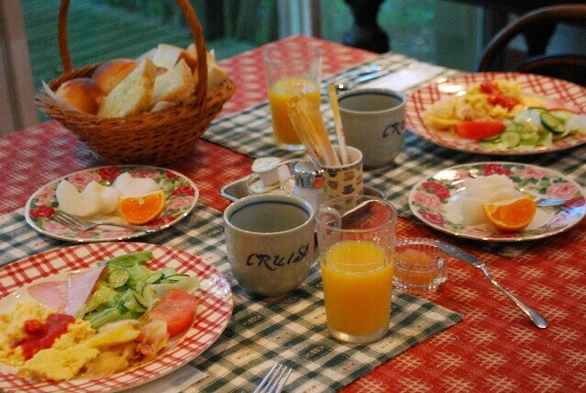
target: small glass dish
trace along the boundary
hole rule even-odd
[[[419,238],[412,238],[398,241],[395,247],[395,262],[393,283],[396,289],[414,294],[432,294],[436,292],[439,286],[447,280],[448,276],[447,260],[451,257],[434,244],[434,240]]]

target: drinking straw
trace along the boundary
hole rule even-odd
[[[337,155],[332,146],[318,103],[312,103],[305,97],[297,101],[297,105],[299,108],[301,113],[309,125],[310,137],[314,143],[318,148],[323,160],[323,164],[328,166],[337,165],[341,165]]]
[[[337,137],[338,142],[340,159],[343,165],[349,164],[350,160],[348,152],[346,148],[345,134],[344,134],[337,97],[335,86],[334,84],[328,86],[328,92],[333,112],[335,129]]]
[[[296,101],[292,101],[287,104],[288,115],[296,131],[312,160],[319,165],[325,165],[324,161],[320,154],[319,149],[311,137],[310,125],[306,121],[297,105]]]

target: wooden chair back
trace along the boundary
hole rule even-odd
[[[551,25],[564,24],[576,26],[586,31],[586,4],[580,5],[572,5],[568,4],[541,8],[525,14],[498,32],[487,45],[476,68],[476,72],[495,71],[513,71],[538,74],[564,79],[586,87],[586,54],[574,53],[564,53],[546,54],[528,57],[519,64],[515,64],[507,70],[502,64],[506,49],[511,41],[521,34],[538,34],[539,30]]]

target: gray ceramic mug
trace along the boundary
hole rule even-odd
[[[406,133],[405,116],[405,97],[401,93],[387,89],[375,88],[367,88],[351,91],[340,95],[339,100],[340,113],[347,144],[357,148],[363,153],[363,164],[366,169],[382,167],[393,162],[402,149]]]
[[[263,194],[244,197],[232,203],[224,212],[224,223],[227,253],[233,275],[242,287],[255,294],[268,297],[274,297],[284,295],[299,286],[308,277],[314,254],[314,236],[315,214],[309,202],[295,196]]]

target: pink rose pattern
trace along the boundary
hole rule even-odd
[[[459,180],[468,177],[469,170],[473,168],[478,169],[486,176],[496,174],[508,176],[512,179],[521,187],[529,187],[548,197],[569,199],[567,203],[560,207],[553,218],[544,225],[533,230],[527,230],[522,233],[504,234],[483,229],[466,227],[447,221],[445,215],[444,204],[448,203],[452,190],[458,187],[445,184],[439,180],[430,179],[422,182],[412,195],[412,203],[417,209],[417,213],[423,220],[432,225],[473,237],[484,238],[499,236],[499,238],[522,237],[540,234],[561,229],[575,222],[583,213],[586,204],[586,200],[580,193],[579,189],[576,185],[556,176],[547,170],[542,168],[520,164],[489,163],[484,165],[472,165],[456,172],[450,181],[454,184]]]
[[[172,171],[148,167],[132,167],[108,166],[72,174],[66,179],[81,191],[91,182],[95,181],[105,185],[110,185],[122,172],[130,172],[133,177],[152,178],[167,192],[167,205],[162,215],[149,225],[154,227],[161,226],[168,226],[188,213],[196,201],[197,191],[189,181]],[[52,218],[58,205],[55,192],[59,182],[57,181],[38,191],[30,203],[28,212],[30,217],[38,227],[52,234],[79,239],[120,238],[130,236],[133,232],[129,230],[114,229],[106,231],[99,229],[82,232],[76,232],[56,222]]]

